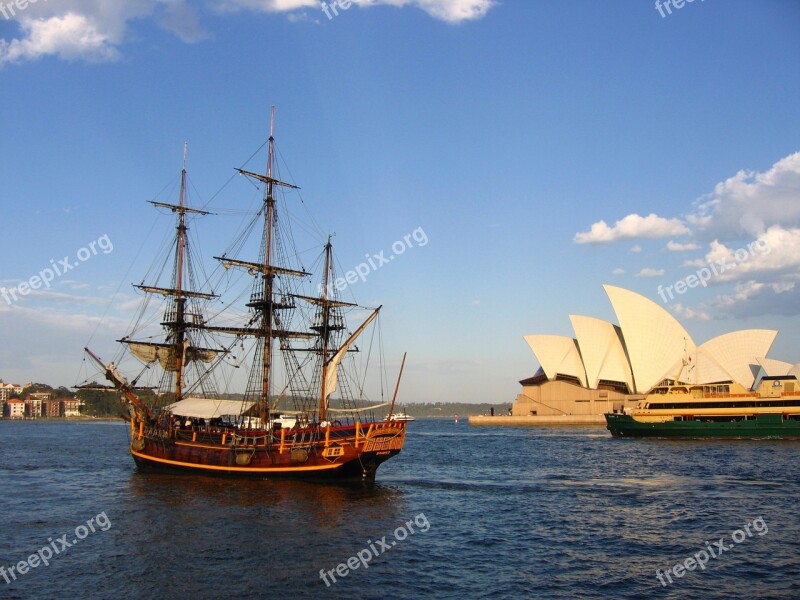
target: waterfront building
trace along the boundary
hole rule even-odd
[[[8,384],[4,383],[0,379],[0,401],[8,401],[11,395],[16,394],[20,394],[22,391],[22,387],[17,384]]]
[[[25,410],[26,406],[24,401],[16,399],[12,399],[14,400],[9,400],[6,404],[6,416],[11,419],[23,419],[25,416]]]
[[[42,415],[49,418],[52,417],[60,417],[60,404],[63,399],[49,399],[44,401],[42,405]]]
[[[42,417],[42,399],[38,397],[27,396],[24,401],[25,407],[25,416],[34,419]]]
[[[80,407],[81,401],[75,398],[63,398],[59,400],[59,406],[60,416],[67,417],[76,417],[80,416]]]

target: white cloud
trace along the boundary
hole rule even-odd
[[[706,264],[717,264],[720,271],[718,281],[739,281],[757,276],[768,284],[782,286],[787,280],[796,281],[800,279],[800,228],[786,229],[779,226],[772,226],[760,238],[739,247],[728,246],[716,240],[711,242],[709,251],[705,257]]]
[[[697,309],[683,306],[682,304],[676,304],[671,308],[675,314],[682,319],[706,321],[713,319],[710,313],[704,309]]]
[[[194,43],[209,38],[208,33],[202,25],[196,12],[183,1],[167,3],[162,14],[159,19],[159,24],[165,29],[172,32],[184,42],[189,43]]]
[[[625,273],[625,270],[622,268],[618,268],[620,267],[616,268],[612,271],[613,276],[614,275],[621,275]]]
[[[8,40],[0,38],[0,68],[5,64],[37,59],[46,56],[54,56],[68,60],[107,61],[117,59],[120,55],[118,47],[123,43],[130,22],[136,19],[157,17],[164,28],[169,29],[186,41],[199,33],[190,31],[196,22],[192,8],[183,0],[60,0],[30,4],[25,10],[17,13],[13,19],[19,25],[22,37]]]
[[[647,278],[662,277],[665,273],[665,269],[657,269],[649,267],[645,267],[639,271],[636,275],[636,277]]]
[[[118,55],[114,42],[107,33],[103,32],[85,16],[72,13],[43,20],[34,20],[26,16],[20,19],[20,25],[25,35],[23,39],[0,40],[0,66],[6,63],[17,63],[23,60],[32,60],[47,55],[55,55],[68,60],[79,58],[92,61],[114,60]]]
[[[785,229],[779,226],[771,226],[759,239],[737,246],[727,245],[716,240],[712,241],[704,258],[684,262],[684,266],[705,270],[712,275],[708,281],[710,285],[733,284],[731,291],[721,293],[699,308],[676,307],[676,313],[686,318],[702,319],[711,318],[731,318],[762,317],[767,314],[794,316],[800,314],[800,235],[800,228]]]
[[[666,249],[670,252],[679,252],[692,251],[698,249],[699,246],[695,243],[692,242],[682,243],[671,240],[666,244]]]
[[[778,161],[766,172],[740,171],[734,176],[716,185],[712,193],[702,198],[693,214],[687,219],[694,227],[697,234],[708,239],[714,238],[728,240],[739,239],[744,236],[755,237],[760,235],[771,226],[800,227],[800,151]]]
[[[17,327],[28,327],[32,328],[37,325],[46,326],[53,333],[68,331],[76,331],[90,332],[96,327],[101,324],[113,330],[123,331],[129,322],[121,318],[96,316],[84,313],[70,312],[49,307],[28,308],[19,304],[12,307],[0,304],[0,313],[5,313],[10,317],[9,324],[12,320]]]
[[[630,252],[633,253],[641,253],[642,249],[642,248],[640,245],[636,244],[630,248]]]
[[[100,304],[107,303],[107,299],[99,297],[78,295],[60,292],[54,290],[41,289],[37,290],[30,290],[24,295],[18,295],[18,302],[23,303],[37,299],[45,301],[50,304],[54,305],[59,304]]]
[[[420,9],[433,17],[447,22],[454,23],[479,19],[485,16],[492,7],[496,5],[496,0],[353,0],[352,5],[362,8],[383,5],[398,7],[414,6]],[[266,12],[290,12],[308,8],[316,8],[322,16],[321,1],[317,0],[224,0],[220,5],[220,9],[229,11],[243,9]],[[346,11],[337,5],[336,11],[340,17]],[[328,0],[327,5],[334,5],[333,0]],[[335,13],[329,8],[329,12],[335,19]]]
[[[76,290],[87,289],[90,287],[87,283],[74,280],[67,279],[63,279],[58,281],[58,285],[62,286],[66,286],[70,288],[70,289],[74,291]]]
[[[126,39],[130,22],[139,19],[151,19],[186,43],[198,42],[209,37],[198,16],[197,4],[184,0],[59,0],[31,2],[25,9],[9,16],[20,28],[19,38],[0,38],[0,67],[49,56],[53,56],[66,60],[83,60],[92,62],[113,61],[120,57],[120,47]],[[496,0],[354,0],[353,5],[363,7],[383,5],[399,7],[416,7],[434,18],[452,23],[481,19],[496,4]],[[311,9],[323,16],[319,0],[223,0],[219,3],[204,3],[206,16],[223,11],[246,10],[267,13],[285,13],[293,21],[305,21],[305,15],[297,11]]]
[[[701,258],[696,259],[692,259],[686,260],[682,263],[681,267],[688,267],[697,268],[709,266],[708,265],[707,261]]]
[[[410,4],[415,5],[427,13],[436,18],[449,22],[457,22],[480,19],[485,16],[491,7],[495,5],[495,0],[416,0],[405,2],[398,0],[387,1],[387,3],[398,5]]]
[[[630,214],[615,223],[614,227],[609,227],[607,223],[602,220],[593,224],[588,232],[579,232],[574,237],[574,243],[608,243],[628,239],[653,239],[688,234],[689,230],[681,220],[676,218],[668,219],[652,213],[645,217],[635,214]]]
[[[742,171],[716,185],[712,192],[702,197],[685,218],[630,215],[610,226],[604,221],[597,222],[587,231],[574,236],[575,243],[605,243],[638,238],[690,236],[686,242],[668,241],[665,249],[670,252],[690,252],[706,246],[705,256],[683,260],[681,267],[693,270],[710,269],[714,272],[708,284],[721,287],[720,295],[698,308],[681,307],[684,316],[697,319],[730,317],[737,318],[774,314],[787,316],[800,314],[800,189],[800,151],[779,160],[764,172]],[[639,271],[638,277],[656,276],[662,269],[652,267]]]

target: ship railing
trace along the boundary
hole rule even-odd
[[[140,433],[139,438],[145,438],[153,440],[158,440],[160,441],[172,439],[172,432],[159,427],[156,427],[147,425],[147,426],[140,427]]]
[[[235,448],[247,448],[266,447],[270,445],[273,440],[271,434],[248,436],[244,435],[244,436],[234,433],[231,436],[231,445]]]
[[[405,432],[405,428],[394,426],[373,427],[371,426],[365,438],[362,448],[363,452],[371,452],[395,450],[402,450],[404,444]]]

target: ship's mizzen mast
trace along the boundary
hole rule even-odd
[[[322,288],[321,304],[322,320],[320,332],[321,358],[323,367],[321,371],[321,383],[319,409],[319,416],[320,422],[325,421],[326,411],[326,369],[324,367],[328,360],[328,347],[331,330],[330,315],[331,307],[328,301],[329,277],[331,265],[331,256],[332,248],[330,235],[325,248],[325,261]]]

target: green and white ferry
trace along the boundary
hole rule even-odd
[[[757,388],[751,391],[734,382],[700,385],[670,382],[654,387],[636,407],[619,413],[609,413],[605,415],[608,429],[614,437],[743,438],[800,438],[800,384],[794,375],[786,376],[767,376],[762,378]]]

